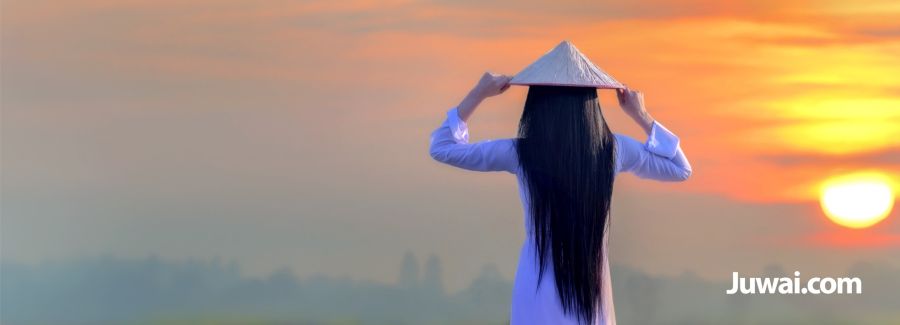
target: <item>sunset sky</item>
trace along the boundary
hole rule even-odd
[[[686,184],[646,183],[630,175],[619,177],[613,212],[611,261],[653,273],[674,274],[690,271],[709,278],[728,278],[732,271],[754,273],[771,263],[812,272],[841,271],[855,261],[900,261],[900,222],[896,211],[871,229],[851,230],[830,223],[818,206],[818,186],[831,177],[858,171],[878,171],[900,186],[900,1],[748,1],[740,5],[718,1],[632,1],[617,5],[591,1],[377,1],[292,1],[8,0],[2,7],[2,258],[30,263],[104,254],[184,258],[218,256],[239,261],[248,271],[264,273],[285,265],[306,276],[318,273],[393,282],[403,251],[441,255],[451,290],[468,283],[483,265],[493,262],[511,279],[523,235],[522,214],[513,176],[458,171],[432,161],[427,153],[428,135],[485,71],[514,74],[565,38],[618,80],[644,92],[651,114],[679,136],[695,171]],[[514,136],[527,88],[515,87],[502,96],[488,100],[469,122],[473,139]],[[640,130],[618,109],[612,91],[601,91],[601,104],[613,130],[641,139]]]

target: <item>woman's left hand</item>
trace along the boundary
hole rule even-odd
[[[511,77],[500,74],[496,74],[489,72],[485,72],[477,84],[469,93],[458,106],[458,115],[463,121],[467,121],[477,107],[484,99],[501,94],[507,90],[510,86]]]
[[[504,93],[509,88],[509,84],[511,77],[506,75],[491,73],[493,72],[485,72],[473,90],[473,92],[484,98],[495,96]]]

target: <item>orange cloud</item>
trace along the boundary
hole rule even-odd
[[[82,75],[159,80],[193,80],[198,84],[238,80],[291,87],[304,94],[296,105],[303,107],[367,107],[358,113],[336,113],[349,131],[364,124],[362,117],[385,119],[413,129],[434,112],[420,110],[424,106],[452,106],[484,69],[512,74],[561,39],[571,39],[601,66],[629,85],[644,91],[654,116],[680,134],[697,170],[687,189],[754,201],[812,201],[810,188],[832,173],[859,168],[880,168],[889,173],[900,173],[896,164],[872,164],[853,157],[900,150],[900,54],[900,8],[893,1],[852,2],[772,1],[739,3],[699,1],[642,1],[619,4],[580,2],[548,4],[528,1],[502,4],[400,1],[292,2],[95,0],[76,4],[15,1],[6,8],[5,23],[5,53],[18,61]],[[492,117],[514,120],[518,102],[512,97],[498,100],[505,110]],[[815,155],[815,159],[787,165],[771,161],[771,157],[791,156]],[[618,131],[635,132],[624,117],[614,111],[608,115]],[[510,134],[515,122],[499,122],[495,124]],[[604,107],[615,107],[606,93]],[[358,96],[341,96],[351,88]]]

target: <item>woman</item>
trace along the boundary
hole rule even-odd
[[[450,110],[444,123],[432,133],[430,153],[435,160],[460,168],[477,171],[506,171],[517,176],[524,209],[527,235],[522,247],[514,285],[510,318],[510,325],[533,324],[615,324],[606,240],[612,191],[615,174],[619,172],[631,172],[640,177],[666,181],[683,181],[691,175],[691,168],[679,146],[678,138],[653,119],[645,109],[641,92],[628,89],[616,90],[621,108],[648,134],[648,141],[643,144],[629,137],[611,133],[602,115],[594,87],[530,86],[516,138],[468,143],[467,121],[483,99],[501,94],[509,87],[510,77],[486,73],[479,82],[457,107]]]

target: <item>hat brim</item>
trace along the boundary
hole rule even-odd
[[[626,89],[625,85],[590,85],[570,83],[554,83],[546,82],[548,83],[532,82],[514,82],[512,81],[508,84],[519,86],[550,86],[573,87],[581,87],[603,89]]]

